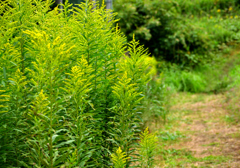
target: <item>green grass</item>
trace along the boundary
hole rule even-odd
[[[236,124],[236,117],[233,115],[226,115],[224,119],[224,121],[225,121],[230,124]]]
[[[161,142],[162,141],[176,141],[181,138],[182,138],[186,137],[181,133],[178,131],[173,132],[165,131],[160,131],[158,136]]]
[[[192,152],[189,151],[184,149],[170,149],[166,150],[162,150],[158,152],[163,156],[163,162],[165,167],[173,168],[180,167],[189,167],[189,166],[194,167],[200,167],[198,166],[193,166],[197,163],[201,163],[201,167],[207,168],[205,167],[211,167],[215,165],[219,165],[228,161],[232,159],[231,158],[224,156],[212,156],[212,155],[201,158],[197,158],[193,156]],[[188,166],[186,166],[187,164]]]
[[[217,142],[214,142],[207,144],[201,146],[219,146],[219,143]]]
[[[194,93],[198,92],[202,92],[204,91],[206,86],[206,82],[204,78],[197,72],[186,71],[176,70],[170,70],[166,72],[165,71],[164,80],[165,84],[171,88],[178,91],[192,92]]]

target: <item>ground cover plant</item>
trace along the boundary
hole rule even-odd
[[[122,167],[130,167],[132,162],[138,161],[135,165],[141,166],[141,164],[153,166],[152,152],[155,142],[154,136],[149,135],[147,130],[141,135],[140,148],[135,145],[140,129],[139,106],[143,98],[147,82],[149,81],[151,72],[149,68],[148,53],[134,38],[130,43],[126,43],[126,39],[119,30],[118,27],[114,27],[115,20],[112,11],[107,11],[96,3],[88,1],[73,7],[66,1],[61,9],[57,8],[50,10],[53,1],[23,0],[7,0],[0,2],[0,100],[0,166],[5,167],[107,167],[113,166],[118,167],[113,163],[118,162],[123,163]],[[136,146],[142,153],[139,158],[145,158],[149,156],[148,160],[138,159],[135,154]],[[115,159],[117,154],[123,154],[121,158]],[[150,149],[145,140],[151,144]],[[124,55],[127,49],[129,56]]]

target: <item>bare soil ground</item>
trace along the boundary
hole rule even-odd
[[[177,142],[167,144],[164,150],[172,149],[189,151],[195,159],[189,160],[185,162],[180,163],[181,159],[181,155],[175,162],[180,162],[174,166],[170,166],[166,164],[162,164],[161,167],[199,167],[236,168],[240,168],[240,124],[234,125],[226,121],[226,116],[228,116],[228,111],[226,110],[225,95],[223,94],[214,95],[201,94],[187,95],[183,93],[179,93],[175,96],[176,100],[181,100],[181,102],[176,102],[176,104],[171,107],[170,113],[182,113],[185,115],[179,115],[179,119],[177,124],[172,128],[184,134],[186,138],[181,138]],[[227,158],[220,161],[217,159],[209,161],[207,158],[215,158]]]

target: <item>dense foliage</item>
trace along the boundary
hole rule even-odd
[[[2,16],[0,20],[0,129],[0,163],[1,167],[77,167],[111,167],[111,154],[119,148],[124,152],[127,158],[126,167],[133,161],[134,144],[137,137],[140,121],[138,108],[144,93],[146,84],[150,78],[148,55],[145,49],[134,40],[127,44],[125,39],[118,29],[114,27],[115,15],[94,3],[87,1],[73,8],[66,2],[61,11],[57,8],[50,11],[51,1],[23,0],[8,0],[0,2],[0,12]],[[127,49],[129,56],[124,56]]]
[[[235,0],[201,0],[195,1],[183,0],[172,0],[174,1],[164,0],[114,0],[114,10],[119,13],[117,17],[121,20],[118,23],[123,32],[127,35],[129,41],[135,33],[136,39],[146,46],[155,57],[186,66],[194,67],[201,64],[208,62],[214,58],[213,52],[221,50],[223,44],[239,40],[239,25],[238,8],[239,2]]]

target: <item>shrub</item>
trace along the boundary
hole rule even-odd
[[[115,11],[119,13],[117,17],[121,20],[118,23],[121,29],[130,41],[134,33],[137,40],[138,40],[147,47],[153,55],[159,59],[163,59],[167,61],[190,67],[194,67],[205,64],[207,62],[211,61],[214,57],[212,53],[220,49],[223,43],[239,40],[238,18],[237,14],[238,8],[234,0],[230,1],[223,0],[217,1],[201,0],[196,2],[194,1],[182,1],[176,0],[172,1],[160,0],[152,0],[154,1],[144,0],[131,1],[125,0],[115,0],[114,7]],[[233,19],[224,19],[228,17]]]
[[[112,25],[115,23],[114,14],[87,1],[71,9],[71,5],[66,1],[61,11],[56,8],[50,12],[51,1],[21,0],[7,0],[0,3],[0,15],[2,15],[0,22],[0,101],[4,102],[0,107],[0,166],[5,167],[59,167],[63,166],[70,167],[108,167],[111,163],[111,153],[119,147],[124,151],[127,157],[131,157],[140,122],[137,111],[145,90],[146,83],[150,80],[149,63],[146,59],[148,55],[145,49],[134,40],[128,44],[120,31]],[[124,55],[126,48],[130,57]],[[132,162],[128,159],[127,166]]]
[[[127,36],[129,41],[132,37],[134,33],[137,40],[140,40],[142,44],[149,48],[149,49],[153,55],[157,56],[163,53],[168,46],[164,45],[166,44],[164,40],[166,39],[168,35],[173,33],[174,29],[171,29],[172,25],[172,20],[175,19],[174,9],[171,3],[166,1],[162,1],[160,2],[156,0],[152,1],[145,1],[141,0],[135,1],[122,0],[118,0],[114,2],[114,9],[118,14],[119,21],[119,25],[121,29]]]

